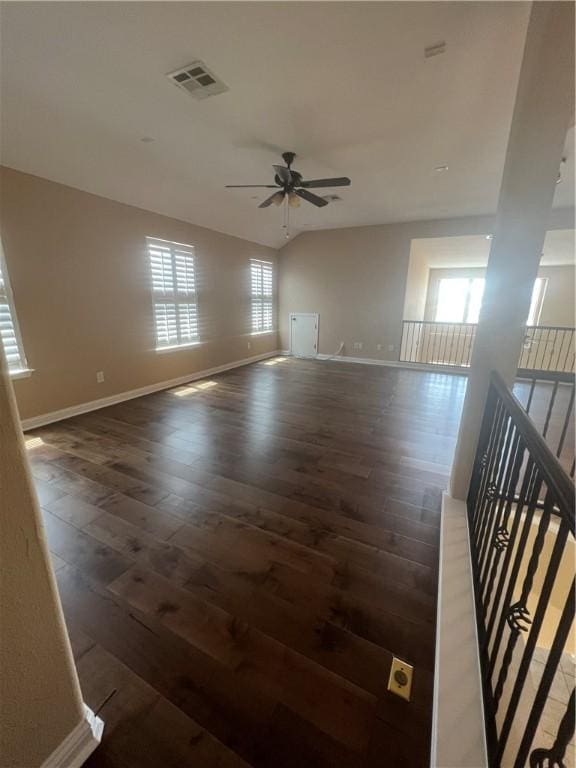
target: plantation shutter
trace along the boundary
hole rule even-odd
[[[258,333],[269,331],[273,330],[273,264],[270,262],[252,259],[250,264],[251,270],[252,323],[252,333]]]
[[[25,370],[27,366],[19,335],[6,267],[1,254],[0,255],[0,334],[7,361],[9,372],[13,373]]]
[[[147,242],[152,280],[152,287],[154,298],[154,315],[157,349],[194,343],[199,340],[199,335],[194,254],[194,247],[157,239],[148,238]]]

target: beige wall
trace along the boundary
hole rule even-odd
[[[0,765],[4,768],[39,768],[53,751],[83,719],[83,705],[51,568],[38,505],[29,472],[11,384],[4,370],[4,354],[0,344],[0,679]]]
[[[539,325],[574,327],[575,319],[575,266],[547,266],[538,268],[538,276],[548,280],[540,317]],[[424,319],[433,320],[436,315],[437,299],[440,279],[450,277],[485,277],[486,268],[453,268],[429,269]]]
[[[538,273],[540,277],[548,278],[548,282],[539,322],[540,325],[545,325],[573,327],[576,323],[575,314],[575,266],[558,266],[556,267],[540,267]]]
[[[389,360],[397,360],[403,319],[423,319],[429,268],[423,262],[410,258],[412,239],[484,234],[493,230],[493,216],[479,216],[468,218],[313,231],[300,234],[280,250],[279,315],[280,345],[282,350],[289,350],[289,312],[318,312],[320,316],[319,331],[319,354],[336,354],[341,342],[345,343],[344,356]],[[574,210],[554,210],[549,229],[573,228]],[[362,343],[362,350],[353,349],[354,342]],[[569,302],[569,289],[563,285]]]
[[[0,171],[0,229],[27,360],[34,373],[28,378],[14,382],[21,418],[26,418],[171,379],[277,349],[277,333],[250,337],[249,258],[254,257],[276,261],[276,250],[119,203],[3,167]],[[191,349],[161,353],[155,353],[151,293],[145,245],[146,235],[191,244],[195,247],[201,344]],[[96,371],[104,371],[105,383],[96,383]]]
[[[345,354],[354,357],[396,360],[398,356],[410,254],[411,240],[416,237],[434,237],[443,234],[480,234],[489,230],[492,221],[488,216],[464,219],[388,225],[317,231],[301,234],[281,250],[280,267],[279,327],[281,349],[289,349],[288,316],[290,312],[316,312],[320,313],[319,334],[319,353],[335,354],[341,342],[345,342]],[[362,350],[353,349],[354,342],[362,342]]]

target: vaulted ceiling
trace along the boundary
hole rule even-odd
[[[335,191],[342,199],[320,210],[304,203],[296,212],[293,231],[489,213],[495,210],[529,10],[528,3],[294,2],[114,2],[2,3],[1,161],[6,165],[105,196],[272,246],[283,245],[282,210],[256,208],[267,190],[226,190],[225,184],[272,183],[272,167],[284,149],[297,152],[295,167],[306,177],[349,175],[353,186]],[[174,86],[164,75],[200,58],[228,85],[230,91],[198,102]],[[557,206],[573,205],[572,182],[558,187]],[[425,59],[424,47],[446,41],[446,53]]]

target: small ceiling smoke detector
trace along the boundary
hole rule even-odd
[[[166,75],[175,85],[199,100],[225,92],[229,90],[228,86],[209,69],[203,62],[198,60],[180,69]]]
[[[446,51],[446,42],[442,41],[435,44],[428,46],[424,49],[424,54],[425,58],[430,58],[442,54]]]
[[[140,141],[143,143],[151,143],[155,141],[155,140],[153,137],[145,136],[140,139]]]
[[[330,194],[328,195],[324,195],[323,197],[326,201],[331,202],[341,201],[342,199],[341,197],[335,194]]]
[[[449,167],[448,165],[441,165],[434,168],[434,171],[440,173],[448,171]]]

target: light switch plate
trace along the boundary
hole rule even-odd
[[[413,674],[413,667],[409,664],[393,656],[388,684],[388,690],[406,700],[410,702]]]

